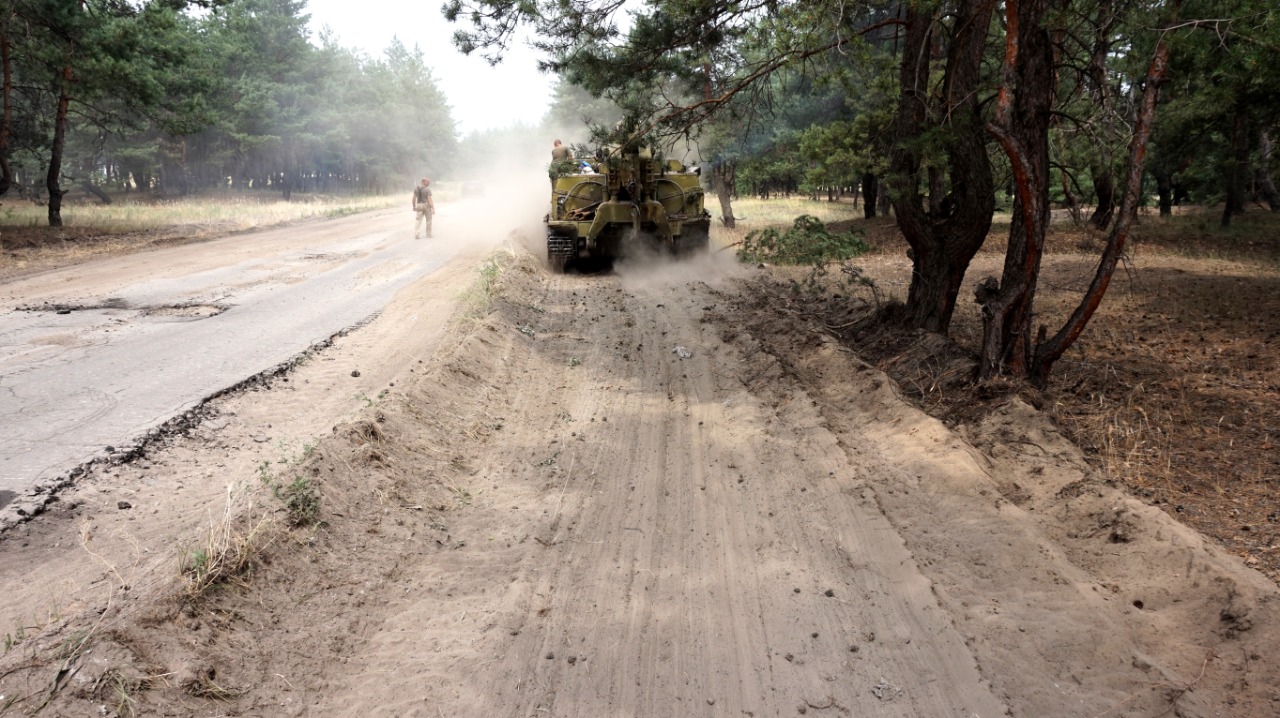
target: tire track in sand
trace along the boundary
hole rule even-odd
[[[478,335],[486,340],[482,352],[461,347],[451,360],[481,378],[468,417],[500,417],[502,428],[480,445],[450,447],[475,465],[457,487],[476,499],[451,520],[451,535],[469,537],[459,549],[435,554],[406,568],[401,584],[427,589],[384,617],[315,708],[324,714],[498,716],[771,716],[838,707],[866,716],[1002,715],[1005,707],[989,693],[970,655],[894,530],[879,512],[872,493],[803,392],[770,404],[750,388],[776,374],[778,365],[752,341],[708,321],[704,307],[715,300],[703,284],[631,286],[617,278],[515,274]],[[354,699],[376,689],[395,698],[375,707]],[[677,345],[693,352],[687,359],[672,353]]]

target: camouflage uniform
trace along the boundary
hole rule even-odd
[[[420,230],[425,221],[426,238],[432,238],[432,220],[434,212],[432,193],[428,184],[415,187],[413,195],[413,208],[416,214],[414,239],[419,237]]]

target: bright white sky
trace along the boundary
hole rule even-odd
[[[537,72],[536,53],[523,45],[513,46],[501,64],[493,68],[479,56],[464,57],[452,45],[451,37],[456,27],[444,19],[440,11],[442,0],[307,0],[313,34],[316,38],[324,26],[329,26],[341,46],[362,50],[371,57],[380,57],[394,36],[411,49],[415,44],[420,47],[441,91],[445,94],[461,136],[477,131],[509,126],[517,123],[537,124],[548,108],[554,76]]]

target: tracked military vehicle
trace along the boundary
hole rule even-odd
[[[690,171],[676,160],[664,161],[655,157],[649,148],[633,146],[603,150],[592,160],[553,165],[551,207],[545,218],[547,230],[547,260],[553,271],[562,272],[566,265],[578,259],[612,259],[653,250],[682,256],[708,247],[710,216],[704,207],[704,196],[697,171]]]

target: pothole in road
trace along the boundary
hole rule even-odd
[[[215,304],[199,303],[181,303],[162,305],[140,306],[132,306],[124,299],[112,298],[98,303],[69,304],[65,303],[45,303],[37,305],[24,305],[16,307],[16,311],[64,314],[75,312],[103,310],[130,310],[137,311],[143,317],[170,318],[179,320],[186,319],[200,319],[212,317],[226,311],[227,307]]]
[[[335,261],[353,259],[360,257],[363,253],[352,251],[347,252],[341,252],[329,253],[319,252],[307,253],[299,255],[299,259],[306,261]]]
[[[225,311],[228,307],[211,304],[177,304],[154,307],[147,307],[142,309],[142,316],[149,317],[184,319],[200,319],[215,316]]]

